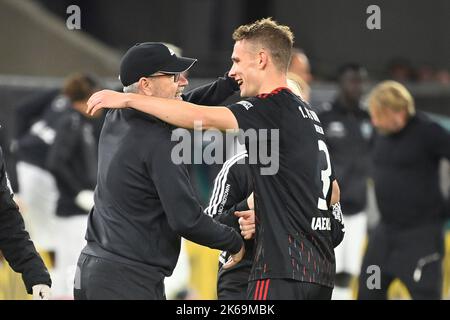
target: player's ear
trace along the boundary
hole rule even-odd
[[[260,69],[264,69],[266,66],[268,62],[269,57],[267,51],[266,52],[263,48],[258,54],[258,66]]]

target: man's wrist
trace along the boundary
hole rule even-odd
[[[133,99],[133,95],[135,94],[132,93],[127,93],[123,94],[125,95],[124,103],[125,107],[130,107],[132,99]]]
[[[240,252],[240,251],[244,245],[244,241],[240,234],[234,230],[233,230],[238,236],[239,241],[235,243],[232,249],[228,251],[231,255],[234,255]]]

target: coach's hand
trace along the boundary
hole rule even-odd
[[[224,269],[227,269],[232,267],[242,260],[243,256],[244,258],[245,250],[245,246],[243,245],[238,253],[235,254],[230,256],[228,260],[223,266]]]
[[[87,212],[91,210],[94,205],[94,191],[90,190],[82,190],[76,195],[75,199],[75,203],[78,207]]]
[[[127,93],[121,93],[111,90],[102,90],[93,94],[89,99],[87,103],[87,108],[86,112],[91,115],[94,115],[99,109],[106,108],[124,108],[128,106],[129,99]]]
[[[248,210],[246,211],[237,211],[235,212],[235,216],[240,217],[238,221],[240,226],[241,232],[241,234],[245,240],[248,240],[252,238],[255,233],[255,214],[254,210]]]
[[[44,284],[37,284],[32,287],[33,299],[34,300],[49,300],[51,296],[51,290],[49,286]]]

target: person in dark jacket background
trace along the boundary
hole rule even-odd
[[[21,202],[24,206],[23,213],[27,228],[39,252],[44,253],[55,253],[56,246],[55,229],[56,225],[55,214],[58,197],[58,191],[54,177],[48,170],[46,163],[47,154],[56,137],[56,125],[59,119],[70,107],[70,102],[68,98],[58,92],[51,91],[40,97],[36,97],[19,106],[15,113],[16,123],[16,136],[13,145],[14,154],[17,161],[16,167],[18,184],[18,194]]]
[[[10,265],[14,271],[21,273],[26,289],[29,294],[33,294],[33,299],[49,299],[51,295],[51,280],[47,269],[38,253],[25,228],[24,222],[17,206],[13,199],[13,193],[6,173],[2,150],[0,147],[0,252]]]
[[[93,204],[93,191],[96,185],[97,173],[97,142],[93,118],[85,113],[87,99],[99,86],[97,79],[91,75],[85,74],[75,74],[67,79],[62,90],[65,96],[69,98],[70,104],[69,108],[59,117],[54,125],[55,129],[55,138],[47,153],[46,164],[48,169],[54,176],[59,193],[56,210],[55,237],[56,250],[54,280],[54,296],[63,299],[72,297],[72,280],[75,273],[78,252],[84,247],[84,232],[87,222],[87,215]],[[94,118],[101,120],[100,114],[96,114]]]
[[[340,67],[337,74],[339,89],[336,99],[319,116],[323,126],[330,154],[333,160],[336,177],[340,183],[341,198],[340,202],[346,226],[346,235],[342,243],[335,249],[336,261],[336,282],[333,299],[351,299],[350,281],[357,278],[360,271],[363,253],[363,245],[367,232],[367,192],[370,164],[370,144],[373,130],[370,121],[370,116],[362,107],[361,99],[364,92],[367,74],[364,68],[356,64],[346,64]]]
[[[373,175],[376,198],[380,214],[380,222],[370,234],[366,253],[364,257],[360,275],[358,299],[386,299],[387,290],[394,279],[399,278],[407,288],[412,299],[442,299],[442,262],[444,250],[443,228],[447,213],[445,201],[439,185],[439,164],[441,159],[450,159],[450,133],[420,112],[416,112],[413,97],[403,85],[394,81],[385,81],[375,87],[369,96],[368,101],[372,122],[377,131],[371,152],[373,164]],[[373,281],[373,266],[377,266],[376,281]]]

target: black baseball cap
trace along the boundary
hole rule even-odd
[[[124,86],[128,86],[138,81],[142,77],[149,76],[157,72],[169,73],[180,73],[189,69],[198,60],[184,57],[179,57],[163,43],[153,42],[146,42],[144,43],[139,43],[129,49],[122,58],[120,65],[120,74],[119,78],[123,85]]]

